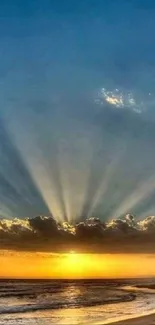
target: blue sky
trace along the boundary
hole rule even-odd
[[[125,1],[84,0],[74,1],[14,1],[0,1],[0,113],[1,123],[0,162],[0,193],[1,215],[5,217],[34,215],[52,213],[58,219],[65,218],[69,220],[92,214],[98,215],[105,219],[121,215],[127,212],[135,213],[140,217],[145,214],[154,213],[155,154],[154,150],[155,134],[155,91],[154,87],[155,65],[155,6],[154,1]]]

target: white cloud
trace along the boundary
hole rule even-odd
[[[105,88],[101,88],[99,92],[98,93],[97,98],[95,98],[95,103],[100,105],[104,105],[104,103],[107,103],[112,106],[118,109],[122,109],[131,110],[136,113],[139,114],[141,114],[144,110],[144,106],[143,102],[139,102],[135,99],[133,94],[130,92],[124,92],[120,90],[117,88],[113,90],[108,90]]]

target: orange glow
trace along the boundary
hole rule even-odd
[[[92,254],[80,254],[72,251],[67,254],[36,253],[1,251],[0,254],[0,277],[19,278],[56,278],[61,279],[78,278],[111,278],[132,277],[155,276],[155,255],[129,254]]]
[[[94,264],[94,259],[95,255],[84,254],[80,254],[75,252],[70,252],[69,254],[65,254],[62,258],[61,256],[60,267],[60,268],[62,271],[62,275],[63,277],[64,269],[66,274],[69,274],[70,277],[86,277],[88,273],[89,275],[91,269]],[[92,259],[93,257],[93,261]]]

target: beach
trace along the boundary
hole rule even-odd
[[[129,319],[122,321],[120,321],[112,323],[114,325],[155,325],[155,314],[151,314],[153,315],[142,316],[137,318]]]

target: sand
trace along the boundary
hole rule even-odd
[[[151,314],[153,315],[149,315],[140,317],[127,320],[115,322],[116,323],[111,323],[111,325],[113,324],[114,325],[155,325],[155,314]]]

